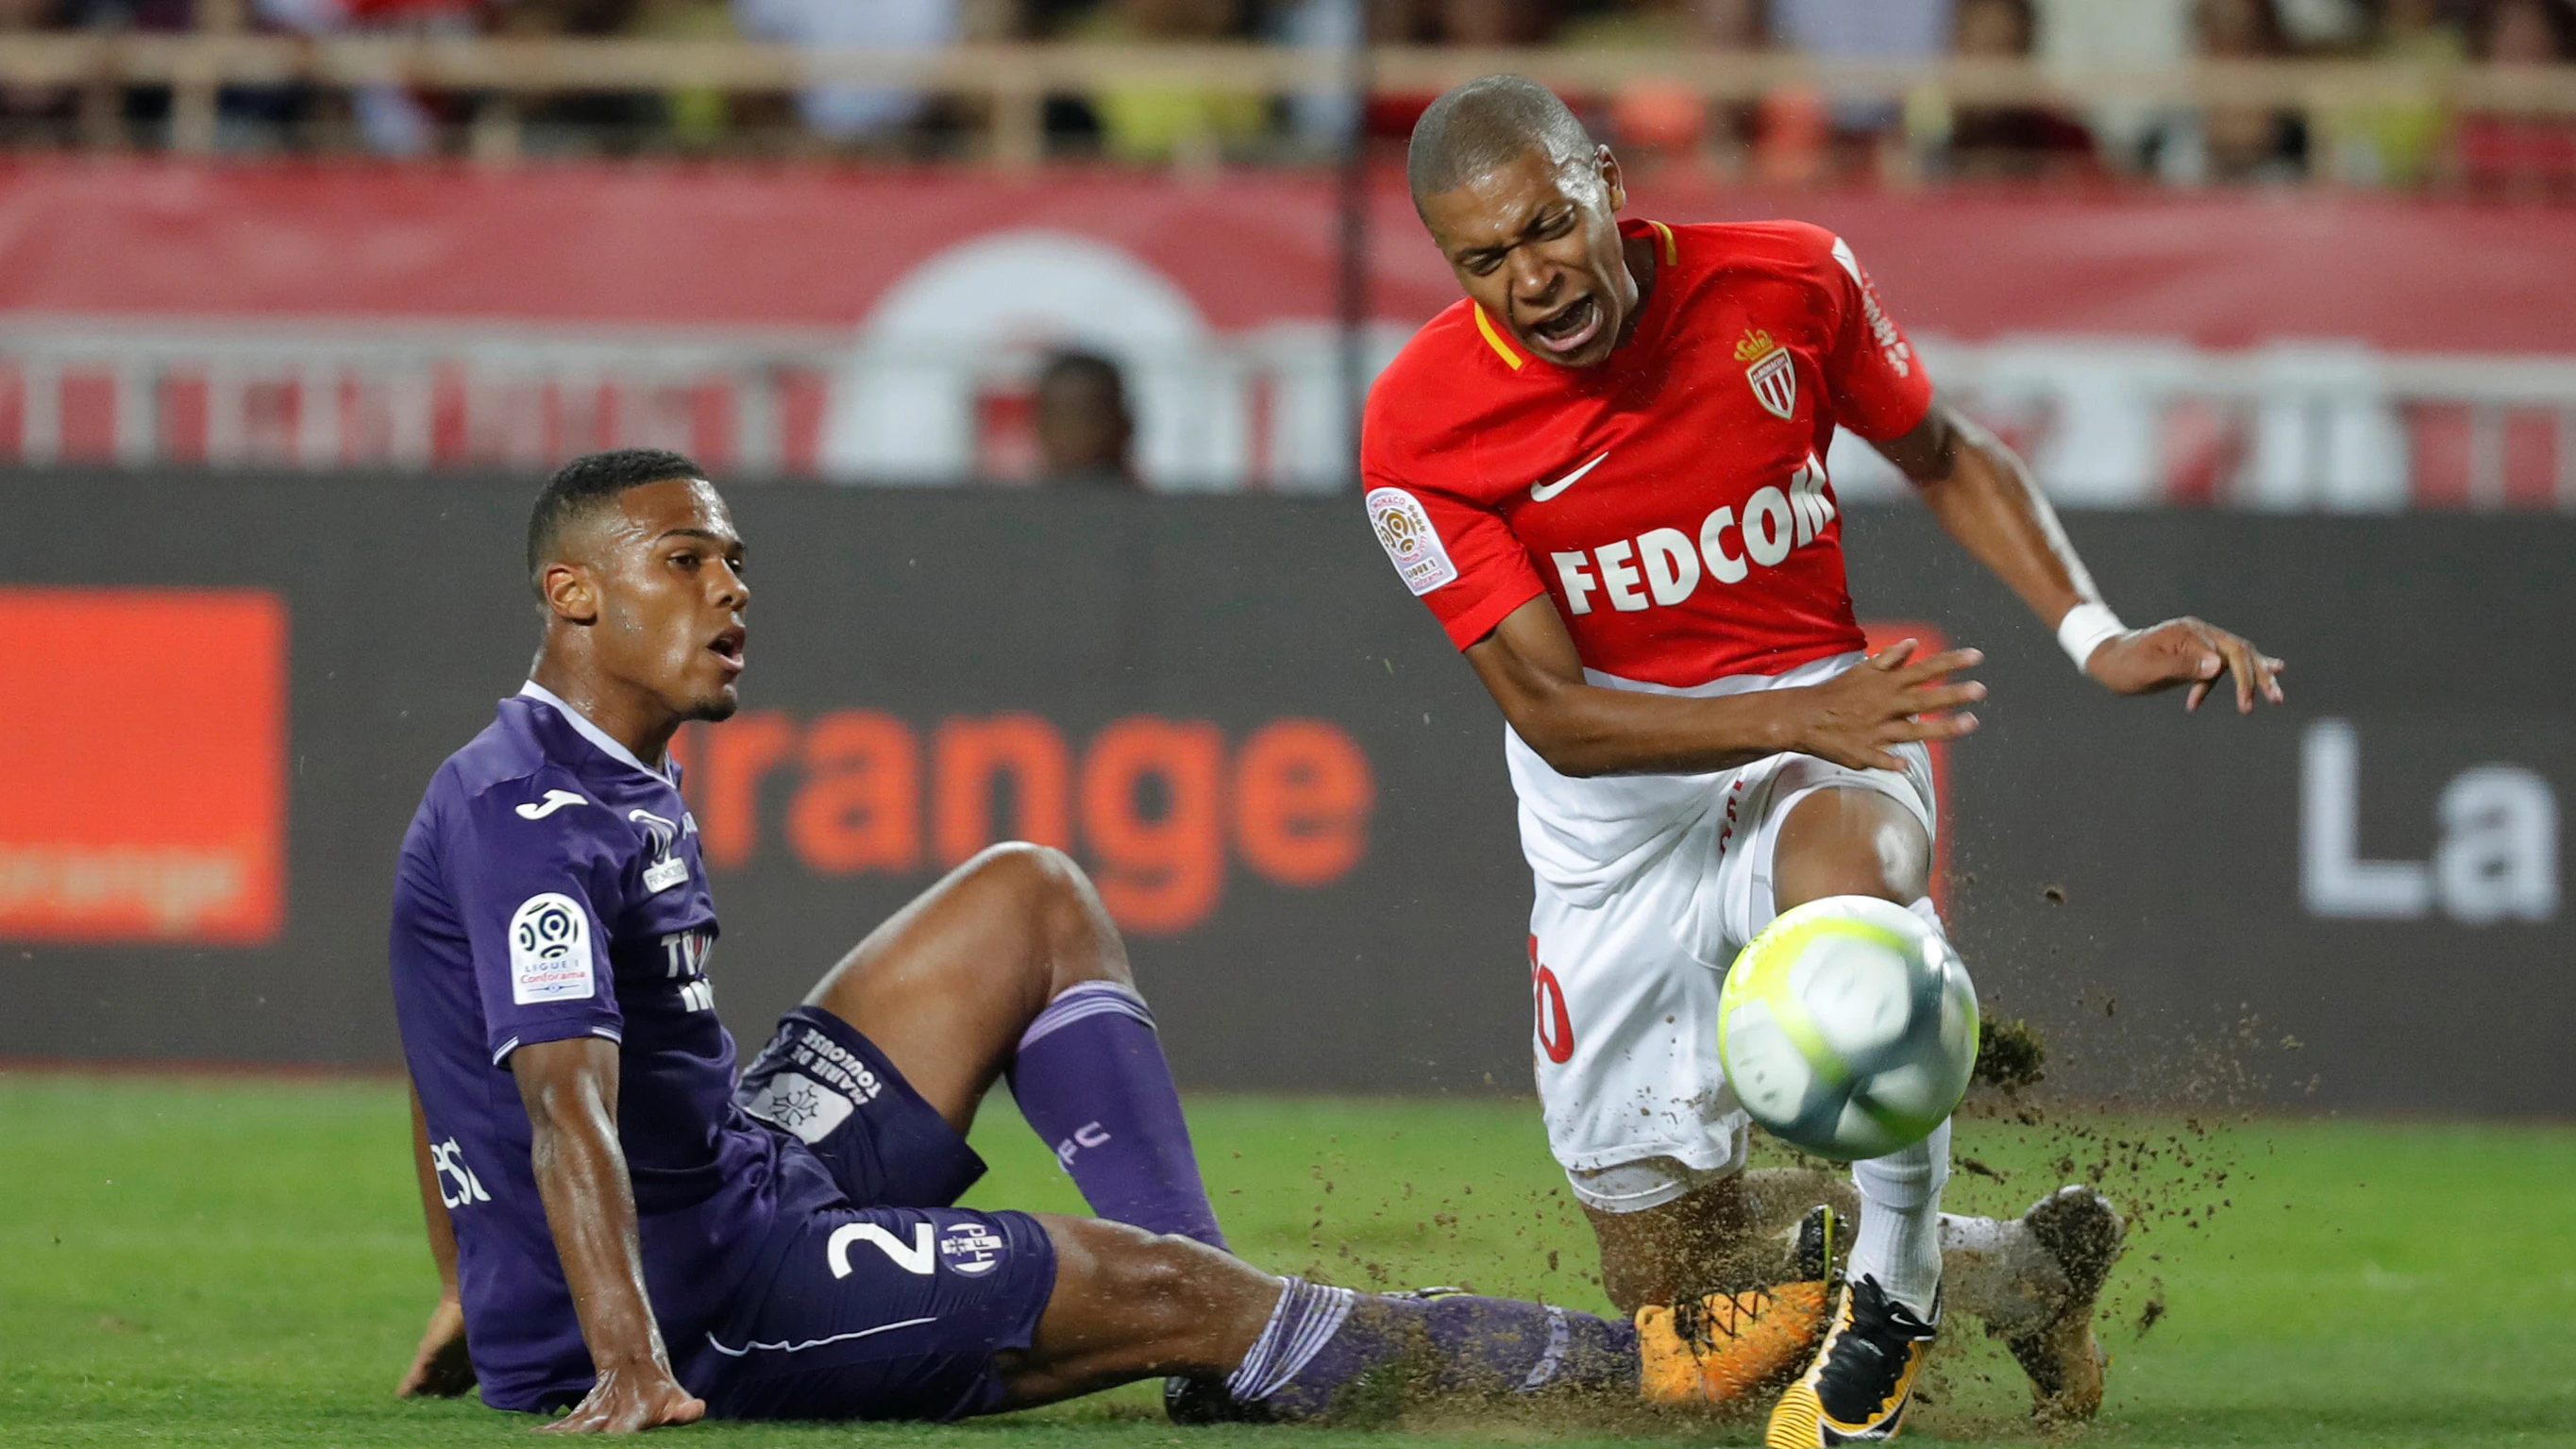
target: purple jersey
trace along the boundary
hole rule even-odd
[[[694,828],[675,783],[533,683],[434,775],[402,845],[393,903],[390,955],[393,991],[407,1063],[422,1102],[438,1182],[454,1223],[469,1344],[486,1403],[526,1411],[575,1401],[594,1377],[531,1168],[531,1130],[507,1057],[525,1045],[595,1035],[620,1044],[618,1131],[632,1180],[647,1289],[676,1367],[682,1366],[743,1283],[777,1214],[783,1139],[736,1108],[734,1043],[716,1018],[705,964],[718,930]]]

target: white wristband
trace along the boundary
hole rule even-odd
[[[2063,616],[2056,629],[2058,642],[2080,671],[2084,671],[2092,654],[2101,644],[2125,632],[2126,628],[2115,614],[2100,602],[2086,601],[2076,605]]]

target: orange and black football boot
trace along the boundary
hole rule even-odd
[[[1766,1449],[1829,1449],[1833,1446],[1889,1440],[1898,1434],[1921,1368],[1932,1346],[1939,1314],[1937,1298],[1930,1323],[1887,1296],[1875,1278],[1866,1275],[1846,1288],[1832,1327],[1806,1373],[1783,1394],[1772,1410],[1765,1438]]]
[[[1714,1293],[1673,1306],[1647,1305],[1636,1315],[1643,1398],[1659,1405],[1722,1404],[1742,1401],[1791,1373],[1815,1345],[1825,1323],[1825,1283],[1810,1280],[1730,1293]]]
[[[1830,1207],[1818,1205],[1794,1228],[1785,1266],[1791,1280],[1756,1290],[1710,1293],[1671,1308],[1650,1305],[1637,1314],[1643,1397],[1656,1404],[1728,1404],[1759,1394],[1794,1373],[1823,1333],[1828,1300],[1826,1287],[1838,1249],[1841,1223]]]

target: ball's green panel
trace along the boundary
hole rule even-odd
[[[1788,1035],[1820,1079],[1839,1083],[1849,1077],[1849,1067],[1832,1051],[1791,986],[1790,973],[1809,945],[1823,936],[1840,936],[1869,941],[1911,958],[1913,945],[1893,930],[1848,916],[1810,910],[1842,898],[1828,898],[1783,913],[1738,955],[1722,987],[1718,1023],[1719,1056],[1724,1060],[1728,1022],[1737,1007],[1750,1000],[1764,1001],[1781,1030]]]
[[[1882,898],[1847,896],[1808,902],[1780,915],[1737,956],[1721,989],[1717,1035],[1721,1061],[1744,1109],[1770,1133],[1807,1150],[1846,1160],[1884,1155],[1920,1140],[1950,1115],[1964,1094],[1980,1024],[1963,964],[1935,926]]]

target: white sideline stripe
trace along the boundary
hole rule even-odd
[[[870,1336],[888,1331],[937,1322],[935,1315],[894,1322],[866,1329],[796,1344],[749,1342],[741,1349],[731,1348],[721,1343],[710,1330],[707,1335],[710,1345],[725,1355],[740,1358],[755,1350],[793,1353],[816,1347]]]

